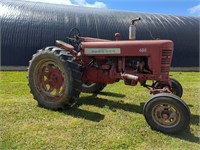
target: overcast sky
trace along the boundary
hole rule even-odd
[[[124,10],[142,12],[153,13],[170,14],[188,16],[200,16],[200,0],[25,0],[28,1],[35,1],[49,3],[61,4],[70,5],[80,6],[89,7],[102,8],[109,9]]]

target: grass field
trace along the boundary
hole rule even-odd
[[[108,86],[98,95],[86,94],[81,94],[79,102],[75,107],[65,111],[54,111],[38,107],[37,103],[29,92],[29,89],[27,85],[26,72],[0,72],[0,150],[9,149],[17,149],[21,150],[36,149],[107,149],[143,149],[147,150],[152,149],[162,149],[170,150],[174,149],[189,150],[195,150],[200,149],[200,145],[199,141],[200,135],[199,113],[200,93],[200,73],[172,72],[173,77],[180,81],[184,89],[183,100],[188,104],[191,111],[191,120],[190,129],[175,135],[169,135],[151,130],[147,124],[142,113],[144,103],[151,97],[148,90],[139,86],[133,87],[123,85],[123,82],[119,82]]]

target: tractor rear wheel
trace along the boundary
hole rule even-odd
[[[84,83],[82,85],[82,92],[87,93],[98,93],[104,89],[106,85],[107,84],[101,83],[92,83],[88,84]]]
[[[39,106],[47,108],[56,110],[60,109],[64,109],[68,106],[74,104],[77,100],[79,96],[81,89],[82,84],[81,79],[82,73],[81,73],[79,65],[72,60],[72,56],[64,50],[57,47],[47,47],[47,48],[40,50],[35,54],[33,56],[30,62],[28,72],[28,78],[30,90],[34,97],[34,99],[38,101]]]
[[[172,94],[166,93],[161,93],[155,95],[147,101],[144,107],[143,111],[145,118],[147,122],[151,127],[152,129],[160,131],[164,133],[176,133],[186,129],[189,125],[190,121],[190,111],[187,105],[177,96]]]

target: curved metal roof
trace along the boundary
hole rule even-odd
[[[105,9],[90,8],[71,6],[51,4],[24,1],[6,0],[0,0],[1,31],[2,65],[6,66],[23,66],[28,65],[28,61],[30,60],[33,53],[40,48],[51,45],[55,45],[55,40],[57,39],[64,40],[71,28],[76,27],[80,29],[82,35],[86,36],[102,38],[114,40],[114,34],[117,32],[121,33],[121,40],[128,39],[128,28],[131,22],[131,19],[135,17],[141,17],[142,21],[137,24],[137,39],[150,39],[155,38],[166,39],[170,39],[174,41],[175,47],[173,62],[172,66],[181,67],[199,66],[199,23],[200,19],[196,17],[177,16],[173,15],[150,14],[134,12],[121,11]]]

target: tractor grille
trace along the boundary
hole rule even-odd
[[[171,61],[172,57],[172,52],[174,51],[170,50],[162,50],[162,54],[161,65],[161,73],[165,73],[164,74],[169,72],[170,70]]]

